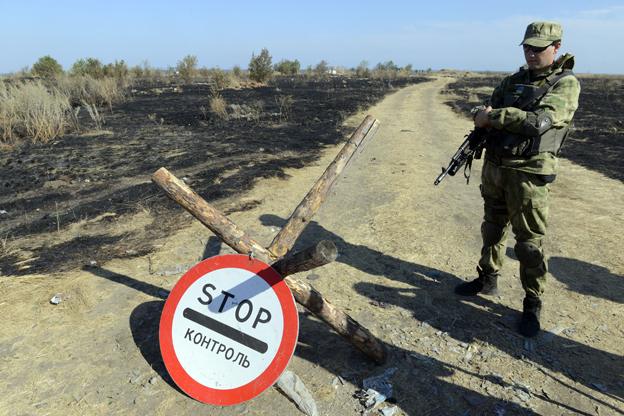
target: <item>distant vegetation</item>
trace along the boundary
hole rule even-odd
[[[230,70],[214,68],[199,67],[197,55],[187,55],[180,59],[175,66],[164,69],[153,68],[147,61],[130,68],[123,59],[105,64],[96,58],[90,57],[77,59],[67,71],[49,54],[40,58],[30,68],[0,79],[0,142],[8,144],[26,140],[33,142],[46,142],[69,132],[79,132],[90,124],[99,130],[105,124],[106,114],[112,112],[115,105],[123,101],[134,83],[158,85],[163,83],[186,84],[197,82],[206,82],[210,84],[212,93],[207,106],[203,108],[202,113],[212,112],[222,118],[227,118],[226,104],[219,92],[228,88],[237,88],[253,83],[268,83],[275,76],[311,78],[324,78],[335,76],[382,79],[389,81],[423,71],[414,71],[411,65],[400,67],[391,61],[379,63],[371,69],[367,61],[363,61],[355,68],[334,67],[324,60],[303,69],[298,59],[283,59],[273,65],[271,53],[265,48],[257,55],[253,52],[246,71],[237,65]],[[282,97],[279,103],[280,119],[288,120],[292,101],[287,97]]]
[[[249,77],[253,80],[259,82],[265,82],[271,78],[273,74],[272,62],[272,58],[267,49],[263,48],[258,56],[252,53],[251,59],[249,63]]]

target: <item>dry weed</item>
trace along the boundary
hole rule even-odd
[[[293,99],[291,95],[280,95],[276,97],[275,96],[275,100],[279,110],[279,116],[280,122],[286,121],[290,119],[291,112],[293,103]]]
[[[48,88],[39,81],[18,83],[11,85],[4,84],[0,89],[0,127],[2,140],[6,142],[27,138],[34,142],[46,142],[63,134],[68,126],[71,115],[71,109],[69,97],[55,88]]]
[[[211,89],[211,96],[209,104],[211,112],[221,119],[227,120],[228,116],[227,109],[227,104],[225,100],[216,89]]]

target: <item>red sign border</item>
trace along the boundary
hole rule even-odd
[[[167,370],[174,381],[183,391],[191,397],[201,402],[216,405],[235,405],[254,398],[269,387],[273,385],[285,369],[294,352],[298,337],[298,314],[291,291],[278,273],[265,263],[245,255],[235,254],[229,254],[209,258],[198,263],[185,273],[176,284],[170,293],[166,301],[162,312],[159,329],[159,339],[161,354]],[[180,363],[173,348],[172,327],[174,313],[181,298],[188,288],[196,281],[207,273],[218,270],[224,268],[237,268],[247,270],[254,273],[264,279],[276,293],[281,305],[284,323],[283,337],[274,358],[265,371],[252,381],[242,386],[232,389],[214,389],[203,385],[194,380],[184,369]]]

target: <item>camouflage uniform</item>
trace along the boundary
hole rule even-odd
[[[488,139],[482,177],[481,193],[484,200],[484,220],[481,228],[483,243],[478,270],[481,276],[497,276],[503,264],[507,237],[510,226],[516,238],[515,251],[520,263],[520,277],[527,296],[538,298],[543,293],[547,269],[542,247],[547,225],[549,188],[558,171],[557,153],[565,138],[577,106],[580,89],[579,82],[571,72],[574,62],[573,56],[566,54],[560,58],[544,73],[533,75],[526,66],[514,74],[506,77],[494,91],[491,98],[492,111],[487,115],[492,128]],[[528,90],[542,87],[551,78],[565,70],[571,71],[562,78],[541,98],[523,109],[516,107]]]

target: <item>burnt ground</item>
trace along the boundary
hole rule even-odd
[[[102,109],[105,122],[102,129],[79,135],[68,135],[45,145],[24,145],[0,152],[0,209],[7,212],[0,215],[0,237],[4,243],[0,255],[0,271],[5,275],[60,272],[81,266],[88,260],[100,263],[115,257],[141,256],[152,250],[154,241],[188,224],[190,219],[150,181],[150,175],[163,165],[185,181],[206,200],[213,203],[251,188],[258,179],[284,176],[284,169],[303,166],[317,160],[320,150],[346,138],[342,125],[347,116],[372,105],[394,89],[412,83],[422,82],[426,78],[414,78],[394,81],[336,78],[317,80],[281,78],[264,87],[225,90],[220,93],[230,107],[228,121],[202,109],[209,108],[210,85],[155,85],[135,86],[129,100],[113,108],[112,114]],[[127,215],[143,211],[159,219],[113,235],[107,231]],[[73,225],[100,223],[102,232],[79,233],[41,243],[36,236],[71,231]],[[292,96],[292,107],[288,113],[279,108],[279,97]],[[249,208],[248,204],[224,207],[225,213]],[[92,122],[83,114],[83,124],[88,126]]]
[[[477,161],[469,187],[461,178],[450,178],[437,187],[431,183],[471,126],[471,121],[450,110],[440,92],[451,80],[443,73],[431,81],[398,90],[365,112],[380,120],[380,130],[344,173],[297,243],[301,248],[325,238],[336,243],[339,253],[337,261],[299,276],[372,332],[388,349],[388,361],[381,369],[310,314],[300,309],[299,342],[288,368],[298,374],[312,394],[322,415],[358,415],[366,410],[356,396],[366,379],[395,367],[396,373],[390,378],[399,415],[624,415],[623,323],[624,309],[624,258],[620,250],[623,219],[624,183],[563,159],[562,174],[553,187],[547,246],[550,274],[542,312],[543,332],[534,339],[525,339],[515,332],[524,296],[510,238],[498,296],[459,297],[453,294],[454,285],[473,278],[481,246],[482,201],[478,189],[481,163]],[[132,255],[122,250],[130,237],[136,242],[159,222],[185,222],[189,214],[169,215],[149,199],[138,202],[135,214],[102,213],[53,230],[10,240],[24,247],[51,247],[96,236],[107,243],[101,251],[117,250],[121,256],[96,266],[64,272],[9,276],[0,279],[2,323],[0,327],[0,391],[7,392],[0,401],[0,414],[125,415],[300,415],[291,401],[273,387],[248,402],[227,408],[202,404],[181,393],[166,371],[159,348],[158,323],[165,297],[181,275],[200,258],[230,252],[198,220],[153,243],[156,248],[147,256]],[[266,246],[342,146],[320,149],[321,158],[302,169],[282,170],[284,176],[258,180],[248,191],[215,201],[233,222]],[[346,123],[353,130],[364,116],[363,111],[350,116]],[[76,251],[74,263],[90,260],[88,249]],[[220,175],[214,183],[225,182],[239,170],[233,169]],[[190,169],[180,169],[176,175],[198,181]],[[60,305],[49,303],[54,294],[62,296]],[[21,260],[16,269],[39,262]],[[197,171],[216,163],[208,159]],[[148,175],[135,180],[148,182]]]
[[[560,156],[611,178],[624,181],[624,121],[620,118],[624,111],[624,78],[607,76],[580,76],[581,90],[578,109],[575,115],[573,128],[561,152]],[[471,108],[487,101],[493,89],[503,78],[504,74],[493,74],[483,75],[467,74],[449,85],[445,92],[455,97],[448,102],[453,109],[468,116]]]

